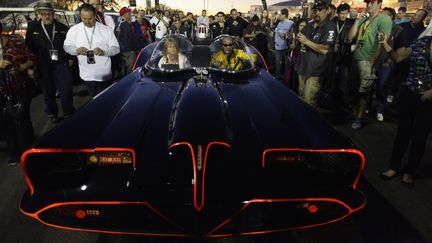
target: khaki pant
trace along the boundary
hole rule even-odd
[[[301,75],[299,75],[299,94],[302,99],[307,103],[312,106],[316,107],[317,103],[317,95],[320,89],[319,77],[309,77]]]
[[[121,67],[121,77],[123,77],[133,71],[132,68],[134,64],[136,57],[136,56],[135,52],[131,51],[127,52],[125,52],[121,53],[122,64]]]
[[[360,82],[359,91],[360,93],[364,93],[368,92],[374,82],[377,78],[374,68],[372,66],[370,61],[357,61],[357,65],[359,72],[359,76]]]

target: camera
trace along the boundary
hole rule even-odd
[[[95,58],[94,51],[92,50],[88,50],[86,54],[87,58],[87,63],[90,64],[95,64]]]

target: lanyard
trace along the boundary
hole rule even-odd
[[[49,37],[51,36],[49,36],[47,31],[43,23],[42,24],[42,20],[41,23],[42,29],[43,29],[46,36],[50,42],[51,44],[52,49],[54,49],[54,45],[53,42],[54,44],[55,32],[55,23],[53,23],[52,38]]]
[[[339,21],[337,21],[337,28],[338,36],[339,36],[344,27],[344,26],[346,22],[347,21],[344,21],[342,27],[339,27]]]
[[[85,34],[87,40],[89,45],[89,48],[91,51],[92,47],[93,37],[94,35],[96,24],[93,26],[92,32],[91,39],[89,39],[85,25],[83,23],[83,26]]]

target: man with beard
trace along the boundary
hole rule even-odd
[[[334,23],[328,19],[328,13],[329,9],[327,3],[321,0],[315,2],[312,8],[313,12],[313,21],[307,24],[302,31],[296,36],[301,45],[297,69],[299,76],[299,93],[301,98],[307,103],[313,106],[316,106],[317,94],[320,89],[320,78],[322,78],[326,72],[329,66],[332,51],[335,39],[336,27]]]
[[[59,123],[58,113],[58,109],[56,101],[56,91],[58,90],[60,97],[61,104],[64,116],[67,117],[74,112],[73,102],[72,87],[73,81],[71,67],[73,62],[72,57],[64,51],[63,44],[68,31],[68,27],[54,19],[54,8],[50,2],[38,2],[35,8],[41,20],[30,26],[26,34],[26,45],[36,54],[38,66],[37,72],[41,89],[44,98],[45,110],[52,123]]]

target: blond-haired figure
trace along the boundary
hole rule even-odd
[[[181,69],[190,67],[190,63],[187,57],[183,54],[182,54],[177,42],[174,38],[167,38],[164,43],[164,47],[163,54],[162,58],[159,60],[158,65],[159,68],[164,68],[164,65],[170,65],[172,68],[172,65],[178,65],[178,68]]]

